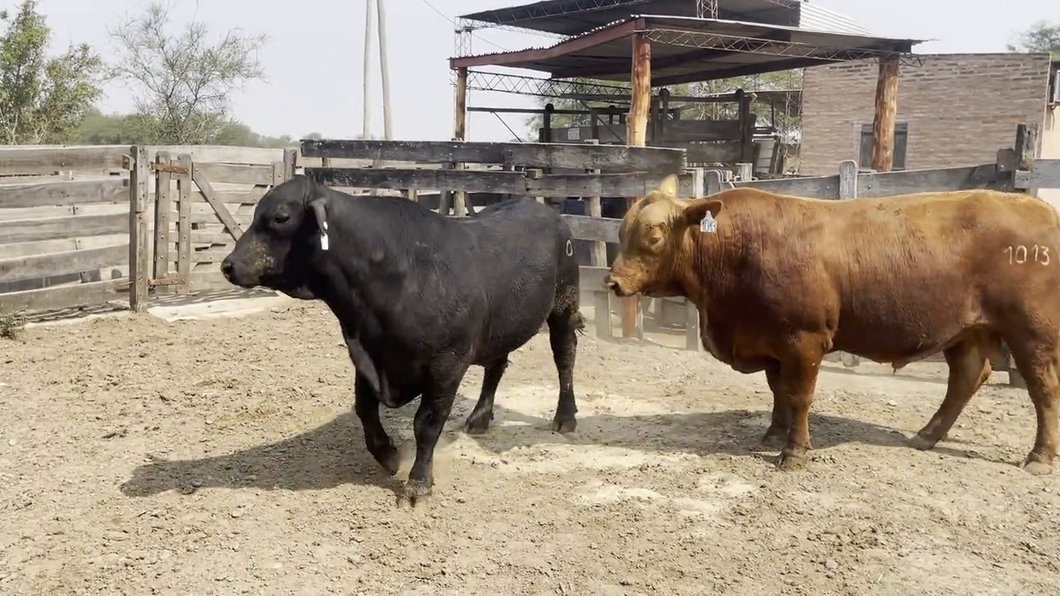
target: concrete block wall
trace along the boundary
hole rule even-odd
[[[902,66],[898,86],[897,122],[908,122],[906,169],[938,168],[994,162],[998,149],[1013,144],[1017,124],[1024,122],[1044,123],[1049,84],[1050,58],[1045,54],[994,53],[990,54],[945,54],[925,55],[923,66]],[[858,158],[861,126],[872,124],[878,68],[875,60],[806,68],[803,93],[802,138],[799,173],[806,175],[835,175],[840,161]]]

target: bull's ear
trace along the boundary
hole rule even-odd
[[[683,216],[684,220],[688,225],[695,226],[699,225],[708,212],[715,220],[722,207],[722,202],[717,200],[701,200],[693,203],[683,210]]]
[[[324,197],[319,197],[309,202],[309,207],[314,215],[319,233],[320,243],[321,250],[325,251],[329,250],[329,241],[327,211],[327,199]]]
[[[661,182],[658,188],[659,192],[668,197],[676,197],[678,190],[678,177],[674,174],[668,174]]]

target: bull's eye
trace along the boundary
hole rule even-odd
[[[659,244],[661,242],[662,238],[658,236],[654,236],[649,238],[648,243],[649,246],[655,246]]]
[[[275,215],[273,219],[274,223],[279,224],[283,224],[289,221],[290,217],[289,214],[284,213],[280,213]]]

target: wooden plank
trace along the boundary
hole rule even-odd
[[[967,190],[993,187],[997,180],[995,164],[935,169],[864,173],[858,175],[857,197],[861,198],[882,197],[930,191],[948,191]]]
[[[845,160],[840,164],[839,185],[839,200],[849,200],[858,198],[858,166],[856,162],[852,160]]]
[[[706,143],[666,143],[667,147],[678,148],[686,152],[686,160],[689,165],[701,164],[708,165],[718,164],[729,165],[740,161],[742,154],[742,144],[738,141],[727,141],[729,142]]]
[[[759,189],[780,194],[825,199],[839,199],[839,175],[833,176],[796,178],[787,178],[734,183],[735,187],[746,187]]]
[[[193,170],[193,163],[189,154],[179,154],[178,159],[178,166],[184,169],[187,174],[182,174],[177,177],[178,185],[178,197],[177,276],[188,280],[191,270],[191,256],[190,258],[192,229],[191,214],[191,201],[193,181],[190,174]],[[176,292],[182,292],[187,289],[177,287]]]
[[[1060,189],[1060,159],[1039,159],[1034,161],[1034,169],[1030,171],[1024,170],[1015,171],[1015,190],[1027,190],[1035,188]]]
[[[205,174],[205,172],[199,169],[199,164],[194,164],[193,170],[193,180],[200,190],[202,195],[213,207],[219,219],[223,222],[235,240],[243,233],[242,229],[222,203],[220,203],[216,194]],[[271,179],[271,168],[270,170],[270,181]]]
[[[127,216],[123,214],[97,215],[60,217],[26,220],[0,221],[0,244],[6,244],[37,241],[53,240],[127,232],[129,221]]]
[[[128,198],[128,180],[118,177],[105,180],[87,180],[60,181],[28,184],[13,184],[0,186],[0,208],[23,208],[92,203],[106,203],[125,202]]]
[[[0,308],[7,312],[16,312],[25,311],[30,312],[45,311],[103,304],[121,297],[120,288],[129,282],[125,280],[106,280],[96,282],[0,294]]]
[[[561,216],[568,225],[574,238],[580,240],[596,241],[614,243],[618,243],[618,231],[622,221],[614,218],[597,218],[589,216],[585,216],[565,214]]]
[[[168,151],[158,151],[154,162],[163,168],[156,172],[155,207],[155,226],[153,279],[167,278],[170,259],[170,248],[171,244],[170,235],[172,179],[172,174],[166,168],[172,168],[174,164],[171,155]]]
[[[192,251],[193,262],[197,264],[208,263],[214,263],[218,264],[231,253],[232,247],[219,248],[215,249],[214,248],[203,250],[198,250]]]
[[[123,162],[129,151],[129,146],[20,146],[0,148],[0,174],[8,175],[13,174],[34,175],[51,174],[58,171],[75,170],[107,171],[124,169]]]
[[[284,148],[265,148],[230,146],[214,145],[160,145],[147,147],[149,160],[155,160],[158,152],[167,152],[174,156],[183,153],[189,154],[194,162],[257,165],[269,165],[273,162],[282,159]]]
[[[147,215],[149,186],[151,174],[145,146],[133,146],[132,150],[133,154],[133,167],[131,171],[129,202],[130,200],[129,227],[130,238],[128,249],[129,277],[132,283],[129,296],[130,308],[135,312],[145,312],[148,305],[150,263],[148,259],[148,244],[149,240]]]
[[[596,241],[592,243],[590,251],[590,264],[593,266],[607,266],[606,245],[603,241]],[[586,199],[587,204],[586,207],[587,213],[590,218],[602,218],[602,203],[600,195],[591,196]],[[587,169],[585,172],[590,175],[599,175],[601,172],[597,169]],[[591,139],[585,142],[591,144],[596,144],[599,142]]]
[[[8,281],[39,278],[100,269],[124,262],[128,255],[129,245],[114,245],[108,247],[79,250],[22,258],[0,260],[0,281]]]
[[[305,174],[323,185],[355,188],[412,189],[459,189],[464,191],[548,197],[573,197],[592,196],[639,197],[658,187],[665,173],[639,174],[594,174],[544,175],[539,178],[530,178],[520,172],[455,170],[428,170],[305,168]],[[690,190],[690,174],[683,174],[680,178],[682,190]]]
[[[740,141],[742,133],[741,122],[737,120],[673,120],[666,123],[665,130],[661,138],[653,140],[655,144],[686,143],[698,141]]]
[[[120,234],[114,234],[85,237],[66,238],[66,239],[24,242],[9,244],[0,244],[0,259],[9,259],[45,255],[53,253],[92,248],[97,248],[128,243],[127,216],[123,215],[125,219],[125,230]]]
[[[399,161],[435,164],[458,162],[523,166],[537,168],[599,169],[604,172],[656,172],[664,175],[681,171],[686,167],[683,151],[673,149],[634,147],[620,145],[600,145],[592,146],[576,143],[505,143],[450,141],[319,140],[305,139],[301,143],[301,156],[313,158],[332,158]]]
[[[247,165],[201,162],[194,162],[195,169],[207,180],[218,183],[258,185],[266,186],[272,184],[273,176],[273,165]]]

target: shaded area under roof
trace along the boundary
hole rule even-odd
[[[503,25],[570,36],[575,36],[629,17],[631,13],[645,13],[696,18],[696,0],[546,0],[528,4],[483,11],[461,16],[462,19],[495,25]],[[783,26],[800,26],[800,0],[719,0],[717,18],[725,20],[744,21]]]
[[[632,58],[631,36],[642,32],[652,45],[652,86],[659,86],[765,73],[890,55],[909,56],[913,46],[922,41],[834,33],[771,25],[710,19],[644,15],[631,17],[545,48],[451,58],[450,68],[493,66],[501,66],[547,72],[554,78],[582,77],[605,80],[629,80]]]

